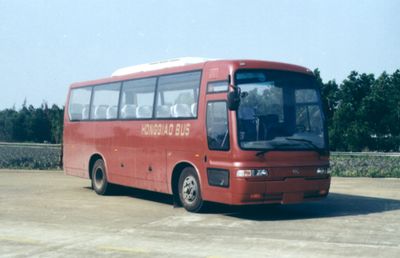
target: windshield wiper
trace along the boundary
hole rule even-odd
[[[306,143],[310,146],[317,152],[320,154],[322,154],[324,150],[319,148],[319,147],[315,145],[312,141],[306,139],[302,139],[296,138],[285,137],[286,140],[302,142]]]
[[[310,147],[311,145],[312,149],[316,151],[317,153],[322,154],[324,153],[324,149],[321,149],[317,146],[311,141],[306,139],[295,138],[285,137],[286,140],[293,141],[302,142],[307,143]],[[282,149],[283,146],[293,146],[292,144],[286,143],[277,144],[277,145],[272,147],[275,147],[271,149],[263,149],[256,153],[256,156],[260,156],[268,152],[273,150],[277,150]]]
[[[272,150],[270,149],[265,149],[263,150],[262,150],[256,153],[257,158],[259,156],[261,156],[266,153]]]
[[[281,144],[277,145],[273,145],[271,146],[275,148],[265,149],[263,149],[255,154],[257,155],[255,156],[260,156],[270,151],[278,150],[282,150],[283,148],[281,147],[287,146],[291,146],[291,144]]]

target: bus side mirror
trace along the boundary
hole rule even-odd
[[[237,110],[239,106],[240,102],[240,94],[236,87],[235,90],[229,92],[227,98],[228,96],[228,109],[231,110]]]

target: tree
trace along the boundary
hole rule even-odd
[[[31,123],[32,136],[31,139],[35,142],[50,142],[51,133],[50,128],[50,124],[48,116],[48,111],[47,104],[42,104],[41,108],[34,109],[32,112]]]
[[[339,100],[337,109],[334,113],[330,131],[332,148],[338,150],[360,151],[369,146],[371,135],[366,118],[365,110],[363,107],[363,99],[368,96],[375,81],[373,74],[361,74],[361,75],[354,71],[352,71],[345,81],[341,84],[337,95]]]
[[[49,111],[49,119],[51,131],[51,142],[56,143],[61,143],[62,139],[63,127],[63,122],[64,108],[60,108],[56,105],[53,105]]]
[[[321,92],[323,110],[326,117],[328,127],[331,127],[332,123],[333,116],[336,108],[338,104],[338,94],[339,88],[335,80],[331,80],[324,84],[321,77],[320,76],[320,72],[318,69],[314,69],[314,74],[316,78],[317,85]]]
[[[0,141],[12,141],[13,137],[13,129],[18,113],[15,109],[6,109],[2,111],[0,111]]]
[[[384,72],[380,76],[375,82],[371,89],[369,96],[365,97],[363,105],[365,118],[368,122],[368,126],[374,139],[372,149],[384,151],[398,151],[399,149],[400,120],[399,116],[400,98],[400,88],[398,77],[400,73],[397,71],[391,76]]]
[[[45,102],[38,108],[36,108],[31,105],[27,106],[25,100],[19,112],[14,109],[6,109],[0,112],[0,141],[21,142],[45,142],[60,143],[62,139],[63,121],[63,117],[64,109],[54,105],[53,105],[50,110]]]

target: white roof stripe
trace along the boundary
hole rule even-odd
[[[192,64],[202,63],[208,61],[213,60],[217,60],[215,59],[211,59],[199,57],[184,57],[180,58],[177,58],[158,61],[149,63],[132,66],[121,68],[112,73],[112,76],[121,76],[140,72],[151,71],[155,70],[168,68],[182,66]]]

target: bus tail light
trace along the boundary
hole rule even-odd
[[[248,169],[244,170],[237,170],[236,175],[238,177],[247,177],[264,176],[268,176],[269,174],[268,170],[266,169]]]
[[[263,199],[263,195],[259,193],[255,193],[257,194],[250,194],[250,199],[256,200]]]

